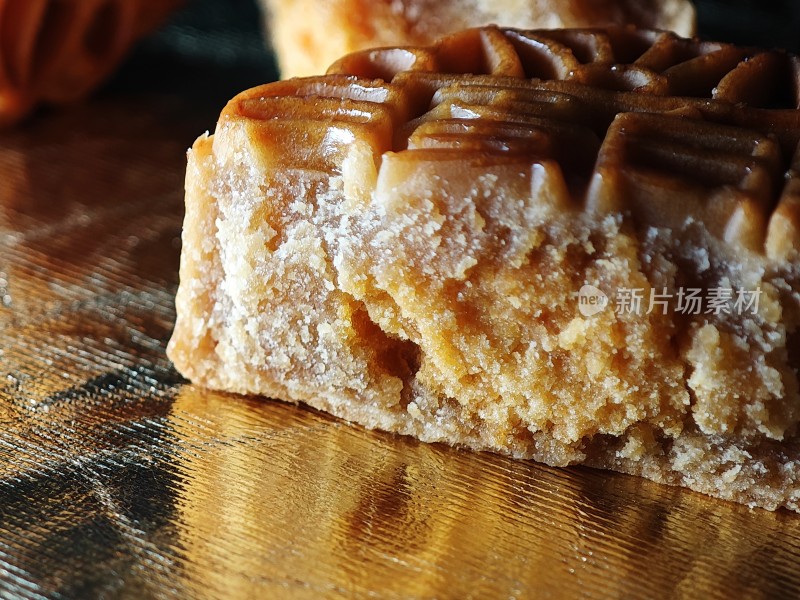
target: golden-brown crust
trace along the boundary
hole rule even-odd
[[[77,2],[54,0],[0,0],[0,126],[11,124],[23,117],[38,103],[58,104],[75,100],[85,95],[109,74],[136,40],[155,27],[184,0],[159,0],[155,2],[144,0],[82,0]]]
[[[470,0],[466,2],[449,0],[399,0],[391,1],[353,0],[262,0],[267,14],[271,36],[283,77],[314,75],[323,72],[332,61],[347,53],[373,47],[429,44],[445,35],[467,28],[495,24],[524,29],[541,28],[576,28],[626,24],[674,31],[685,37],[694,33],[694,10],[689,0],[623,0]]]

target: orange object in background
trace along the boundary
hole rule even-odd
[[[584,28],[626,24],[673,31],[681,36],[691,36],[695,30],[695,11],[691,0],[395,0],[391,1],[361,0],[260,0],[267,17],[267,24],[283,78],[321,74],[330,64],[347,53],[380,46],[427,45],[443,36],[464,29],[492,24],[522,29]]]
[[[134,42],[160,24],[184,0],[0,0],[0,127],[12,124],[24,117],[39,103],[56,104],[74,101],[86,95],[111,73]]]

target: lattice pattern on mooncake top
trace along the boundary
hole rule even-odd
[[[331,66],[328,73],[345,73],[388,80],[405,71],[484,74],[499,76],[572,81],[598,88],[639,92],[657,95],[708,98],[768,108],[800,108],[800,59],[782,52],[682,38],[672,33],[623,27],[580,30],[545,30],[525,31],[488,27],[469,30],[453,35],[428,48],[402,48],[367,50],[344,57]]]
[[[276,139],[295,139],[293,147],[272,154],[296,167],[338,173],[354,140],[368,143],[378,164],[384,151],[409,152],[419,161],[437,160],[438,152],[461,153],[464,157],[504,155],[524,163],[548,162],[554,190],[565,196],[559,204],[597,211],[629,211],[640,226],[680,227],[690,221],[704,222],[709,232],[733,246],[784,260],[800,247],[800,187],[798,169],[800,134],[800,60],[785,53],[680,38],[670,33],[634,29],[526,31],[490,27],[465,31],[428,48],[388,48],[355,53],[336,62],[326,76],[285,81],[249,90],[232,100],[222,118],[252,120],[255,134],[267,148]]]

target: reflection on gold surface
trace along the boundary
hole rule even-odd
[[[179,538],[199,588],[248,595],[266,587],[310,596],[378,593],[382,597],[525,597],[535,593],[571,598],[586,591],[602,597],[640,596],[657,597],[676,591],[687,593],[726,590],[762,598],[786,590],[786,584],[797,578],[792,565],[797,556],[800,521],[788,513],[754,510],[624,476],[583,469],[556,469],[486,454],[473,454],[353,427],[315,412],[278,402],[232,397],[184,385],[169,416],[180,446],[191,440],[193,450],[180,453],[179,470],[187,476],[176,501],[180,516]]]

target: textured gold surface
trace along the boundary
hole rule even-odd
[[[800,518],[787,512],[757,511],[631,477],[583,469],[554,469],[486,454],[467,453],[364,430],[289,404],[207,392],[181,382],[163,353],[173,323],[182,205],[183,153],[197,130],[211,123],[211,112],[196,116],[171,97],[109,98],[63,115],[45,115],[29,127],[0,137],[0,595],[30,597],[304,597],[452,598],[595,597],[790,597],[800,594]]]

